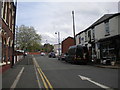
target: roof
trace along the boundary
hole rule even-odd
[[[76,36],[86,31],[84,30],[82,31],[77,34],[76,35]]]
[[[103,16],[94,23],[89,27],[85,30],[88,30],[90,28],[91,28],[101,23],[109,18],[115,14],[106,14]]]
[[[68,39],[69,38],[73,39],[75,38],[68,36],[70,37],[65,38],[62,42]]]
[[[92,28],[97,25],[101,23],[114,17],[120,15],[120,13],[117,13],[113,14],[106,14],[99,19],[86,29],[83,31],[77,34],[76,35],[82,34],[81,33],[86,31],[91,28]]]

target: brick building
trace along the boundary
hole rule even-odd
[[[65,53],[63,54],[67,53],[67,52],[69,48],[69,47],[74,45],[74,38],[72,37],[67,37],[66,39],[62,41],[62,53]]]
[[[0,21],[1,28],[1,32],[0,30],[1,34],[2,48],[1,52],[2,51],[1,59],[0,64],[1,67],[2,65],[2,69],[3,71],[10,67],[14,64],[14,41],[15,29],[15,25],[16,11],[16,7],[15,3],[11,0],[8,2],[8,0],[3,0],[1,3],[1,18],[0,16],[1,23]]]

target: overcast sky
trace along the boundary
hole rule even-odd
[[[17,25],[19,26],[23,24],[27,26],[33,26],[39,35],[40,34],[42,37],[42,43],[46,43],[55,44],[57,43],[57,34],[56,36],[55,32],[60,32],[60,37],[61,41],[69,36],[73,36],[72,21],[72,15],[71,13],[73,9],[75,12],[75,24],[76,34],[83,30],[84,30],[88,27],[105,14],[117,13],[118,11],[118,2],[18,2],[17,11]]]

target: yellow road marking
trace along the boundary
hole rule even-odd
[[[49,81],[45,75],[42,71],[41,68],[40,70],[44,77],[50,88],[53,90],[53,88]]]
[[[35,58],[33,58],[34,63],[37,68],[38,72],[39,73],[42,80],[45,88],[48,90],[48,87],[52,90],[53,90],[53,88],[49,81],[45,75],[40,67],[37,62]],[[46,85],[46,83],[47,83],[47,84]],[[48,83],[48,86],[47,85]]]
[[[48,88],[48,87],[44,79],[44,78],[41,73],[39,69],[37,69],[40,75],[44,85],[47,90]]]

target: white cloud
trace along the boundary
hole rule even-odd
[[[76,34],[90,26],[93,23],[103,15],[107,13],[114,13],[118,11],[118,3],[112,2],[60,2],[62,3],[56,2],[38,2],[36,3],[30,2],[19,3],[18,6],[17,24],[19,25],[23,24],[27,25],[34,26],[38,33],[42,35],[43,38],[42,43],[45,43],[46,41],[53,44],[53,43],[57,43],[57,37],[55,34],[55,32],[60,32],[61,40],[63,40],[63,38],[67,38],[69,36],[73,36],[72,25],[72,16],[71,11],[74,10],[75,12],[75,18]]]

